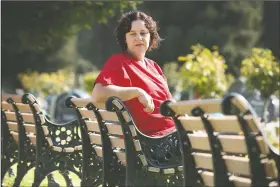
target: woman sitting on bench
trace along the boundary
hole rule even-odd
[[[166,78],[157,63],[145,57],[146,52],[158,47],[161,39],[158,33],[157,23],[153,19],[153,18],[140,11],[135,11],[124,14],[119,21],[119,24],[116,29],[116,37],[123,51],[122,53],[114,54],[108,59],[96,80],[93,88],[92,97],[95,102],[105,102],[110,96],[115,96],[123,100],[133,118],[135,123],[140,131],[145,134],[151,136],[161,136],[169,134],[176,131],[175,124],[171,118],[162,116],[159,111],[161,103],[168,99],[173,99],[168,87]]]

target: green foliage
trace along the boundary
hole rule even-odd
[[[262,27],[262,13],[263,1],[213,1],[209,2],[197,1],[167,1],[163,2],[151,1],[143,1],[145,2],[137,6],[138,9],[151,15],[158,22],[160,30],[159,31],[160,36],[164,39],[161,43],[160,48],[151,52],[147,53],[147,57],[154,59],[162,68],[165,63],[171,62],[176,60],[178,56],[183,55],[190,52],[189,47],[197,43],[201,43],[208,48],[214,45],[219,46],[221,54],[225,57],[228,67],[227,71],[238,77],[241,61],[249,54],[251,49],[261,43],[260,38]],[[95,63],[98,68],[101,68],[108,57],[113,53],[119,52],[120,48],[114,38],[113,31],[116,26],[120,15],[116,14],[106,25],[96,24],[93,30],[88,32],[84,31],[80,34],[79,45],[79,51],[83,58]]]
[[[91,93],[93,89],[93,85],[99,73],[98,71],[94,72],[91,72],[84,74],[83,78],[84,86],[85,90],[89,93]]]
[[[2,74],[2,78],[4,77],[5,81],[10,82],[15,80],[15,78],[19,72],[24,72],[29,68],[35,71],[42,72],[52,72],[65,67],[67,64],[60,60],[52,58],[56,54],[67,39],[75,34],[82,29],[91,29],[94,22],[102,23],[106,23],[108,19],[112,17],[116,14],[125,10],[125,8],[130,8],[134,9],[138,2],[126,1],[109,1],[105,2],[85,1],[4,1],[0,3],[2,7],[1,12],[1,51],[2,69],[5,69]]]
[[[3,9],[2,15],[5,21],[3,28],[4,37],[12,38],[13,36],[18,42],[18,50],[31,50],[36,51],[45,50],[55,45],[60,39],[64,39],[74,34],[79,30],[86,28],[91,28],[92,23],[97,22],[102,23],[106,23],[108,18],[115,16],[116,12],[123,11],[124,8],[129,7],[134,7],[138,3],[126,1],[99,2],[85,1],[48,1],[33,1],[27,2],[5,1],[2,3]]]
[[[183,81],[183,87],[187,89],[192,89],[202,98],[212,98],[221,97],[226,91],[228,87],[229,83],[232,78],[225,75],[225,70],[227,67],[224,60],[224,57],[220,55],[216,46],[213,47],[212,50],[208,49],[201,45],[198,44],[191,47],[193,52],[184,56],[179,56],[177,60],[184,63],[180,70],[180,76]]]
[[[32,72],[30,71],[26,73],[20,73],[18,76],[24,88],[24,91],[38,94],[40,96],[43,98],[50,94],[58,94],[66,92],[74,88],[75,77],[74,72],[70,72],[64,69],[62,70],[58,70],[57,72],[45,73],[39,73],[35,71]],[[99,71],[93,71],[95,72],[90,72],[86,73],[81,76],[83,84],[83,89],[87,91],[88,93],[92,93],[93,85],[99,73]]]
[[[179,68],[179,64],[176,62],[170,62],[165,64],[164,63],[163,70],[165,76],[166,76],[169,88],[172,94],[173,91],[182,91],[182,82],[180,80]]]
[[[152,59],[157,59],[157,61],[161,66],[165,62],[173,61],[179,56],[190,52],[189,47],[198,43],[200,43],[209,48],[214,45],[219,46],[220,52],[225,58],[228,67],[227,71],[234,75],[234,76],[238,78],[241,61],[243,59],[250,54],[250,50],[261,43],[260,38],[262,27],[262,9],[264,1],[213,1],[209,2],[201,1],[174,1],[164,2],[148,1],[138,6],[142,10],[151,14],[155,19],[159,21],[160,33],[161,37],[165,39],[162,43],[161,47],[157,50],[153,51],[150,55]]]
[[[32,72],[30,71],[26,73],[20,73],[18,76],[24,88],[24,91],[27,92],[35,93],[42,97],[43,98],[50,94],[57,94],[61,93],[66,92],[73,88],[74,82],[74,73],[71,73],[65,70],[58,70],[60,71],[49,73],[39,73],[35,71]]]
[[[279,78],[280,74],[279,66],[280,64],[279,60],[276,59],[273,55],[271,51],[272,50],[267,49],[257,48],[253,48],[250,56],[246,58],[242,61],[241,74],[242,75],[247,78],[247,82],[246,83],[250,89],[259,89],[263,97],[267,98],[272,94],[274,94],[278,89],[279,91],[280,82]]]

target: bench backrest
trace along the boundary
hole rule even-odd
[[[275,181],[278,176],[277,169],[274,160],[269,158],[269,149],[262,136],[260,129],[260,123],[255,115],[250,108],[248,103],[241,95],[230,95],[223,100],[215,99],[203,100],[181,101],[176,103],[168,102],[162,105],[162,114],[173,117],[175,121],[183,150],[184,158],[184,167],[191,169],[190,163],[193,163],[192,170],[195,165],[202,179],[202,182],[208,186],[247,186],[264,185],[268,186],[269,183]],[[185,174],[186,179],[185,183],[190,184],[191,179]],[[195,173],[191,174],[190,170],[185,170],[185,173],[190,172],[189,176],[195,175]]]
[[[112,111],[116,113],[121,124],[124,135],[125,144],[126,148],[127,172],[127,185],[131,185],[137,183],[132,181],[143,180],[142,175],[141,177],[141,172],[145,171],[152,175],[161,175],[167,179],[168,175],[174,177],[173,179],[169,178],[169,182],[171,183],[175,182],[176,183],[180,181],[176,176],[180,177],[182,173],[181,154],[175,155],[171,151],[177,148],[176,145],[176,137],[172,134],[160,137],[154,137],[148,136],[142,133],[137,127],[133,120],[133,118],[123,102],[119,98],[115,97],[109,97],[106,103],[106,108],[108,111]],[[166,150],[162,151],[163,147],[167,146]],[[152,153],[158,150],[161,149],[158,153]],[[143,181],[142,182],[143,186],[144,185]],[[160,154],[162,155],[155,155]]]
[[[2,94],[1,105],[2,119],[4,119],[4,123],[6,123],[7,126],[9,131],[16,143],[18,143],[19,136],[18,133],[18,122],[16,110],[13,106],[12,104],[13,100],[15,102],[21,102],[21,96],[19,95],[8,94],[4,94],[3,96]],[[10,103],[6,101],[9,99],[12,101]],[[6,124],[2,124],[4,125]]]
[[[36,149],[35,151],[36,143],[36,138],[35,133],[36,135],[35,126],[30,122],[34,121],[32,113],[30,113],[30,109],[28,105],[22,103],[22,96],[20,95],[3,95],[2,102],[2,111],[3,111],[6,118],[6,122],[10,133],[19,146],[19,152],[21,152],[21,156],[19,159],[23,162],[31,161],[31,162],[35,163],[35,159]],[[3,100],[3,99],[7,101],[3,101]]]
[[[76,109],[80,125],[83,143],[83,149],[87,149],[89,151],[83,153],[83,157],[84,173],[88,173],[85,175],[90,175],[90,166],[96,159],[89,159],[98,157],[103,163],[103,182],[106,183],[115,185],[123,180],[121,175],[124,175],[124,171],[119,170],[126,168],[126,149],[123,137],[123,132],[118,118],[116,114],[105,109],[105,104],[97,103],[92,102],[92,100],[88,98],[69,98],[68,107],[75,107]],[[118,169],[120,173],[116,173],[112,176],[112,172],[117,172]]]
[[[1,103],[1,143],[2,143],[1,147],[2,161],[3,165],[2,168],[2,172],[6,172],[6,171],[10,166],[12,164],[16,162],[17,162],[18,156],[18,147],[19,149],[18,141],[19,137],[18,132],[19,131],[18,127],[17,116],[15,112],[15,110],[12,104],[7,102],[8,98],[11,98],[16,101],[21,101],[21,97],[20,95],[10,94],[2,94]],[[2,173],[2,176],[4,176],[4,173]]]

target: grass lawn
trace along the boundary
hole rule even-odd
[[[20,187],[28,187],[32,186],[32,184],[34,176],[34,168],[32,168],[24,177],[20,185]],[[6,173],[4,178],[2,182],[2,184],[4,187],[8,187],[12,186],[14,182],[15,176],[10,176]],[[66,183],[63,177],[58,171],[54,171],[53,174],[53,176],[56,182],[60,184],[61,187],[67,186],[66,185]],[[76,187],[76,186],[80,186],[80,180],[78,176],[71,172],[70,171],[70,176],[72,179],[73,185]],[[48,181],[46,177],[41,184],[40,186],[43,187],[47,187],[48,185]],[[13,172],[15,174],[16,174],[17,166],[16,164],[12,166]]]

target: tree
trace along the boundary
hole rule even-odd
[[[273,55],[271,50],[267,49],[257,48],[253,48],[252,51],[251,55],[246,58],[242,61],[241,74],[248,79],[246,83],[248,87],[248,88],[261,90],[260,91],[262,95],[262,97],[265,99],[264,112],[263,116],[265,120],[266,114],[266,113],[269,96],[273,94],[280,89],[280,82],[279,78],[280,74],[279,61]]]
[[[151,1],[145,1],[136,8],[147,13],[157,20],[160,28],[159,33],[163,40],[159,49],[154,50],[146,55],[158,63],[162,68],[165,63],[175,61],[179,55],[184,55],[190,51],[190,46],[200,43],[209,48],[214,45],[218,45],[221,53],[225,58],[228,66],[227,71],[238,77],[241,60],[250,53],[251,48],[261,45],[260,36],[262,28],[262,10],[263,2],[259,1],[240,1],[216,2],[190,1],[186,2],[172,1],[161,2]],[[106,25],[94,24],[94,30],[90,31],[83,31],[79,35],[79,49],[83,57],[94,63],[97,67],[101,68],[106,60],[112,53],[121,51],[114,38],[113,31],[117,24],[118,15],[115,15]]]
[[[14,79],[17,73],[25,71],[28,68],[41,71],[51,71],[55,70],[59,67],[63,66],[63,64],[50,58],[54,54],[57,52],[67,38],[75,34],[80,30],[84,28],[90,29],[93,22],[104,23],[117,12],[121,12],[128,7],[135,7],[137,2],[120,1],[108,2],[78,1],[31,1],[27,2],[21,1],[1,1],[2,11],[2,17],[1,21],[2,30],[1,37],[2,41],[1,45],[2,55],[2,71],[2,75],[7,81],[7,77]]]
[[[280,19],[280,1],[264,1],[263,12],[263,26],[264,24],[262,39],[263,47],[271,49],[273,53],[276,57],[280,58],[280,35],[279,37],[280,22],[279,17]]]

